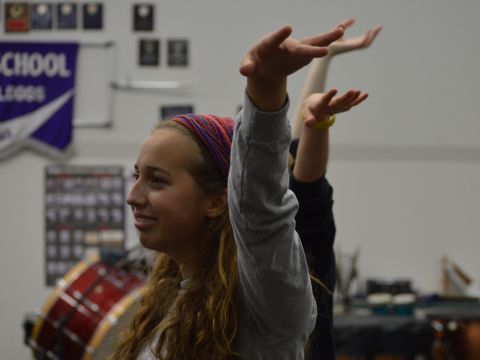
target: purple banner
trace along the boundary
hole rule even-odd
[[[31,147],[56,157],[63,157],[67,154],[72,138],[73,109],[76,66],[78,44],[72,43],[42,43],[38,42],[26,43],[0,42],[0,159],[11,155],[25,146]]]

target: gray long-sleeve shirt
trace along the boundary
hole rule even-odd
[[[262,112],[255,108],[249,98],[245,96],[244,107],[237,120],[231,154],[231,162],[228,186],[229,209],[237,247],[240,278],[240,289],[241,299],[236,349],[244,360],[289,360],[304,359],[304,346],[316,322],[316,306],[312,293],[307,264],[301,243],[295,229],[294,217],[298,207],[298,203],[294,195],[288,188],[287,154],[290,142],[290,130],[287,118],[288,103],[278,112],[268,113]]]

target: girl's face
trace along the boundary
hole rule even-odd
[[[131,207],[134,215],[135,225],[139,232],[140,241],[145,248],[167,253],[179,264],[188,259],[194,254],[197,243],[207,224],[208,216],[209,196],[201,190],[189,171],[200,158],[200,151],[197,146],[189,137],[174,129],[164,128],[156,131],[145,140],[140,150],[135,167],[135,176],[136,180],[127,198],[127,202]]]

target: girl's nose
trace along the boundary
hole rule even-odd
[[[141,182],[137,179],[131,188],[127,196],[127,197],[126,201],[128,205],[138,207],[144,205],[146,201],[146,199]]]

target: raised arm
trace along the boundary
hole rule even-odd
[[[240,317],[251,322],[256,336],[262,341],[288,344],[288,340],[299,339],[300,334],[306,335],[313,327],[315,320],[315,309],[304,252],[295,231],[294,217],[297,209],[297,201],[288,188],[287,154],[291,136],[287,118],[288,102],[286,87],[287,76],[309,63],[313,58],[325,55],[329,44],[343,35],[343,27],[337,27],[327,33],[300,40],[290,38],[291,28],[287,26],[262,38],[248,53],[241,64],[240,71],[247,79],[247,92],[243,109],[236,124],[232,147],[228,191],[230,215],[237,247],[240,287],[245,313]]]
[[[303,120],[304,128],[298,145],[297,154],[293,170],[293,175],[297,181],[306,182],[312,182],[318,180],[325,174],[329,147],[329,128],[321,125],[331,116],[346,111],[362,102],[368,97],[368,93],[361,93],[361,91],[352,89],[339,96],[334,96],[338,93],[336,89],[332,89],[326,93],[316,93],[311,95],[305,100],[303,110]]]

